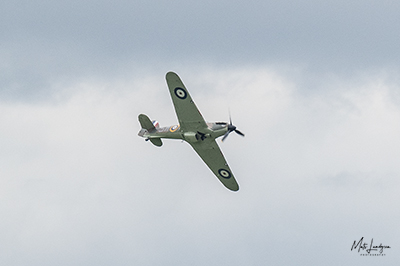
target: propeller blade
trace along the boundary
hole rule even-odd
[[[227,131],[224,135],[222,139],[223,142],[228,136],[231,131]]]
[[[241,132],[239,130],[235,129],[234,131],[238,134],[244,137],[245,135]]]

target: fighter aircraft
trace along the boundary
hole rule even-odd
[[[244,136],[232,123],[231,117],[230,123],[222,122],[206,123],[180,78],[176,73],[169,72],[165,75],[167,83],[175,109],[179,124],[167,127],[160,127],[157,121],[152,121],[145,115],[141,113],[138,117],[142,129],[137,134],[159,147],[163,144],[161,138],[174,139],[178,139],[183,140],[190,144],[204,162],[222,183],[224,186],[233,191],[238,191],[239,187],[232,172],[215,140],[217,138],[222,136],[223,142],[227,137],[233,131],[242,136]]]

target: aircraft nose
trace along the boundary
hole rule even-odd
[[[232,131],[236,130],[236,126],[232,125],[233,124],[228,124],[228,131]]]

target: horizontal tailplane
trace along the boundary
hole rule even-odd
[[[150,141],[156,146],[161,147],[163,144],[161,139],[159,138],[151,138]]]
[[[141,113],[138,117],[140,123],[142,128],[147,130],[149,132],[155,131],[156,129],[152,122],[151,121],[146,115],[142,114]]]

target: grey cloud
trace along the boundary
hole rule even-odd
[[[57,82],[71,82],[92,77],[101,78],[126,76],[138,69],[161,69],[165,72],[175,65],[185,68],[189,66],[195,70],[199,65],[213,65],[219,68],[241,65],[246,66],[263,65],[300,67],[306,70],[308,78],[313,74],[317,80],[322,73],[336,73],[340,75],[354,74],[363,69],[388,68],[398,70],[399,18],[397,12],[399,7],[397,2],[353,2],[335,1],[294,3],[285,1],[253,2],[229,2],[223,1],[198,3],[179,1],[167,3],[162,1],[117,1],[112,3],[104,1],[94,1],[55,3],[40,1],[30,2],[3,2],[1,21],[3,25],[1,35],[2,73],[1,84],[3,97],[18,98],[25,94],[34,98],[51,93],[51,86]]]

